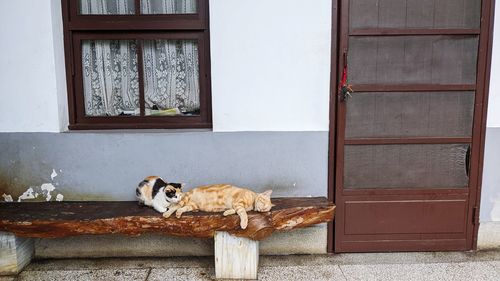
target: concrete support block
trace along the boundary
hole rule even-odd
[[[478,250],[496,250],[496,251],[500,250],[500,222],[489,221],[485,222],[481,221],[479,228],[477,246]]]
[[[29,238],[25,238],[17,237],[12,234],[4,232],[0,232],[0,275],[14,275],[19,273],[25,266],[29,264],[31,260],[34,255],[34,243],[33,239]]]
[[[216,232],[214,237],[215,243],[215,271],[217,279],[257,279],[257,273],[259,257],[259,242],[246,238],[234,236],[226,232]]]

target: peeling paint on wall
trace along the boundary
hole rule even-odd
[[[46,192],[46,201],[50,201],[50,200],[52,197],[51,192],[55,190],[55,186],[51,183],[45,183],[41,185],[41,190]]]
[[[13,199],[11,195],[8,195],[4,193],[2,196],[3,197],[5,202],[13,202]]]
[[[54,168],[50,176],[52,181],[53,181],[56,176],[58,175],[56,171],[55,170]]]
[[[43,183],[40,187],[36,186],[30,187],[20,196],[18,197],[17,202],[21,202],[25,200],[35,199],[39,197],[41,195],[45,197],[45,201],[49,201],[53,198],[52,197],[51,191],[52,192],[56,189],[54,185],[51,183]],[[58,201],[62,201],[64,197],[63,195],[59,193],[56,197],[57,202]],[[13,198],[9,195],[4,194],[3,197],[4,197],[4,201],[8,202],[12,202],[13,201],[8,201],[8,197]]]
[[[33,189],[34,188],[30,187],[20,196],[18,198],[17,202],[21,202],[23,200],[30,199],[34,199],[36,198],[34,194]]]
[[[40,186],[34,185],[29,186],[27,190],[22,193],[17,199],[17,202],[20,202],[28,200],[32,200],[37,199],[40,195],[42,198],[34,201],[40,201],[44,199],[47,201],[51,201],[52,197],[52,192],[57,188],[54,186],[59,184],[56,182],[51,183],[42,183]],[[14,202],[13,198],[11,194],[7,194],[4,192],[2,196],[5,202]],[[55,199],[57,201],[63,201],[64,195],[58,192]],[[50,176],[52,180],[58,175],[54,168]]]

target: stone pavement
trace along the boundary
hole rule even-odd
[[[265,256],[261,256],[259,271],[259,280],[398,280],[452,281],[469,280],[500,280],[500,250],[491,250],[489,251],[467,252],[411,253],[342,254],[330,255]],[[15,280],[69,280],[73,281],[82,280],[214,280],[213,257],[179,257],[177,258],[145,258],[121,259],[117,258],[44,260],[33,261],[22,273],[14,277],[0,277],[0,281]]]

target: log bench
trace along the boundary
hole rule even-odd
[[[257,279],[259,241],[266,238],[276,231],[286,231],[332,221],[334,216],[335,206],[324,197],[308,197],[306,198],[272,198],[275,205],[269,213],[248,212],[248,226],[244,231],[240,228],[238,215],[232,215],[225,217],[220,213],[190,212],[185,214],[179,219],[173,217],[166,219],[151,208],[138,206],[137,202],[124,202],[120,201],[106,202],[44,202],[6,203],[0,204],[0,275],[16,274],[29,263],[34,254],[33,238],[53,238],[94,234],[122,234],[136,236],[146,233],[153,233],[185,237],[206,238],[215,238],[215,260],[216,278],[233,279]]]

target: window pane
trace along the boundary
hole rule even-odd
[[[413,145],[406,144],[402,145],[345,145],[344,181],[346,188],[452,188],[468,186],[468,177],[466,171],[466,156],[468,148],[468,144],[419,144]]]
[[[167,115],[199,115],[200,109],[200,99],[198,49],[198,45],[196,41],[192,40],[145,40],[143,54],[145,73],[144,78],[146,115],[157,115],[162,116]]]
[[[380,92],[365,93],[361,92],[355,92],[346,104],[347,108],[346,119],[346,138],[396,137],[464,137],[471,136],[472,130],[474,103],[474,92],[394,92],[390,93]]]
[[[182,14],[197,13],[197,0],[141,0],[141,14]]]
[[[137,45],[135,41],[129,40],[84,40],[82,43],[82,56],[85,110],[86,116],[106,116],[129,115],[139,115],[139,92],[137,54]]]
[[[135,7],[134,0],[80,0],[80,14],[85,15],[105,15],[128,14],[135,14]]]

